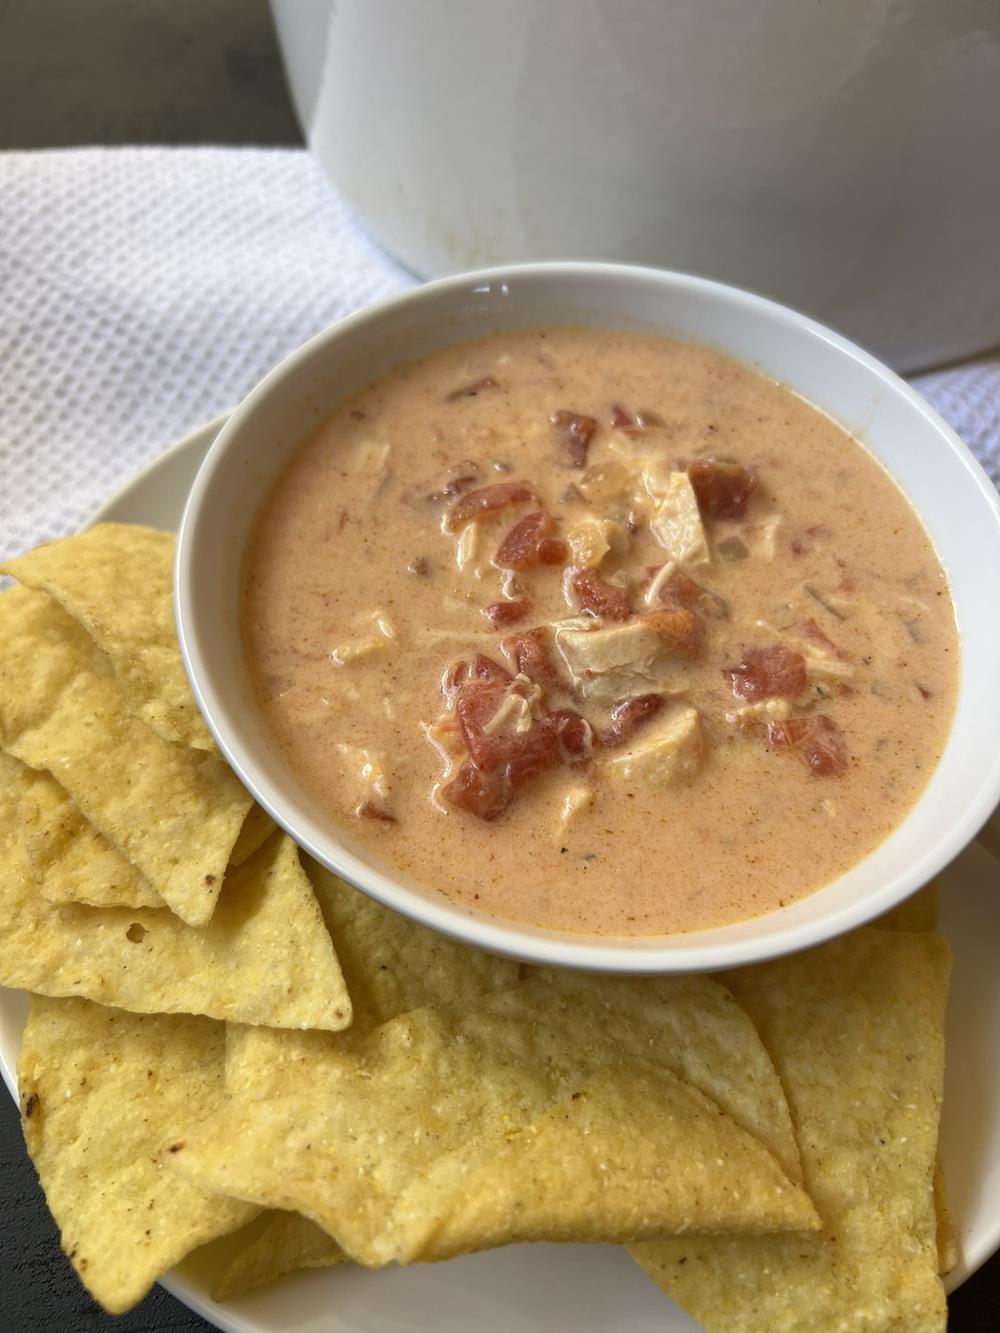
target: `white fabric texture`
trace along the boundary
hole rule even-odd
[[[131,474],[188,432],[236,403],[277,360],[321,327],[415,280],[367,236],[305,149],[95,149],[0,154],[0,555],[9,555],[79,527]],[[918,377],[914,382],[975,450],[996,483],[1000,481],[1000,352],[966,364]]]

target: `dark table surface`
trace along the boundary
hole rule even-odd
[[[105,0],[85,5],[78,0],[0,0],[0,148],[39,148],[87,143],[301,143],[288,98],[265,0]],[[0,1093],[0,1333],[209,1333],[209,1326],[158,1287],[133,1313],[115,1320],[103,1314],[81,1288],[64,1256],[24,1149],[14,1104]],[[1000,1333],[1000,1255],[961,1288],[951,1300],[950,1333]]]

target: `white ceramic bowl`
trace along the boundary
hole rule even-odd
[[[487,949],[538,962],[623,973],[659,973],[716,969],[756,961],[822,942],[887,910],[932,877],[972,839],[1000,798],[1000,713],[996,693],[1000,656],[996,589],[1000,578],[1000,498],[964,444],[915,392],[866,353],[804,316],[747,293],[694,277],[656,270],[597,264],[546,264],[481,271],[417,288],[346,319],[308,342],[268,375],[233,414],[210,450],[192,488],[182,523],[176,565],[176,604],[181,647],[197,700],[223,753],[258,800],[313,856],[386,905],[424,924]],[[374,864],[346,828],[340,828],[296,780],[256,706],[242,653],[239,630],[240,567],[250,527],[270,484],[292,452],[342,398],[401,362],[462,339],[500,330],[563,323],[650,329],[711,345],[787,384],[859,437],[889,469],[921,515],[951,580],[964,654],[956,718],[942,760],[909,817],[875,852],[843,876],[790,907],[733,925],[676,936],[629,939],[569,935],[502,920],[456,906],[431,889]]]

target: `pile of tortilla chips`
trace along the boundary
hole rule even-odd
[[[216,1268],[220,1300],[295,1270],[353,1262],[372,1267],[436,1260],[517,1241],[603,1241],[627,1245],[640,1267],[712,1333],[940,1331],[947,1320],[940,1275],[956,1258],[936,1160],[950,951],[934,929],[932,900],[807,954],[722,976],[633,980],[536,971],[471,950],[393,915],[299,854],[245,793],[214,748],[187,687],[175,640],[170,591],[172,537],[141,528],[105,525],[2,566],[18,585],[0,594],[0,983],[34,993],[18,1069],[24,1134],[67,1254],[85,1285],[109,1312],[125,1311],[192,1249],[237,1231]]]

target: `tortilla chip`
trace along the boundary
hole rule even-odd
[[[211,1289],[213,1299],[221,1301],[257,1288],[295,1271],[333,1267],[347,1262],[343,1250],[320,1228],[299,1214],[275,1211],[266,1213],[247,1228],[247,1242],[230,1261]]]
[[[318,1222],[354,1260],[372,1266],[428,1260],[523,1240],[620,1240],[687,1230],[769,1230],[817,1225],[813,1206],[771,1153],[740,1124],[764,1123],[775,1107],[788,1116],[773,1069],[745,1015],[717,982],[695,978],[629,983],[544,973],[510,989],[483,996],[463,1014],[421,1009],[393,1019],[363,1039],[231,1029],[227,1054],[227,1087],[240,1090],[221,1113],[184,1135],[184,1146],[169,1163],[203,1187],[303,1214]],[[699,1070],[714,1089],[731,1089],[733,1113],[685,1078]]]
[[[939,915],[939,883],[932,881],[896,907],[875,920],[872,925],[880,929],[893,930],[908,933],[928,932],[937,930]]]
[[[131,712],[167,741],[215,752],[215,745],[200,714],[190,688],[177,643],[172,594],[172,572],[175,536],[145,527],[104,523],[76,536],[49,543],[0,566],[0,574],[8,574],[22,584],[49,594],[83,627],[110,662]]]
[[[240,866],[253,855],[276,830],[276,824],[262,807],[254,803],[249,809],[238,837],[231,851],[230,862],[233,866]]]
[[[210,1111],[223,1103],[224,1028],[206,1019],[183,1016],[135,1016],[77,999],[35,998],[32,1002],[18,1066],[22,1121],[26,1143],[60,1233],[62,1246],[85,1286],[107,1311],[120,1314],[138,1302],[157,1279],[196,1246],[244,1225],[257,1211],[250,1205],[206,1193],[163,1168],[160,1151],[190,1116],[192,1105]]]
[[[351,1006],[335,954],[310,885],[300,867],[294,843],[284,835],[275,835],[250,860],[229,875],[214,918],[204,929],[193,929],[163,910],[56,906],[43,900],[31,875],[16,824],[19,790],[31,776],[15,761],[0,752],[0,983],[54,996],[75,995],[135,1012],[194,1013],[236,1022],[338,1030],[350,1024]]]
[[[960,1262],[961,1255],[958,1234],[948,1200],[946,1181],[939,1154],[936,1161],[933,1186],[936,1223],[936,1237],[938,1256],[938,1272],[943,1277],[947,1276]]]
[[[47,771],[25,770],[25,786],[19,809],[21,833],[33,875],[47,901],[60,905],[78,903],[99,907],[167,908],[162,898],[145,879],[82,815],[68,794]],[[275,829],[274,823],[259,806],[253,804],[232,853],[231,866],[239,866],[255,852]]]
[[[47,595],[16,587],[0,595],[0,744],[29,767],[50,771],[72,798],[84,817],[130,861],[179,917],[193,925],[203,925],[212,915],[225,869],[252,801],[226,764],[206,753],[167,743],[130,714],[105,660],[84,631]]]
[[[307,855],[302,862],[316,894],[343,969],[354,1010],[353,1031],[366,1032],[396,1016],[427,1005],[461,1014],[482,994],[516,984],[519,977],[519,964],[457,942],[395,913],[345,882]]]
[[[165,908],[164,901],[139,872],[86,821],[73,801],[56,780],[48,772],[24,769],[23,788],[18,811],[22,840],[33,875],[45,900],[56,904],[79,903],[100,907],[117,906]]]
[[[632,1247],[632,1253],[649,1275],[711,1333],[832,1333],[844,1329],[902,1333],[939,1333],[946,1325],[946,1305],[938,1271],[933,1179],[943,1076],[943,1025],[950,961],[947,943],[932,934],[910,935],[870,929],[859,931],[815,950],[726,977],[758,1027],[785,1086],[801,1150],[806,1184],[825,1226],[817,1235],[674,1239]]]

